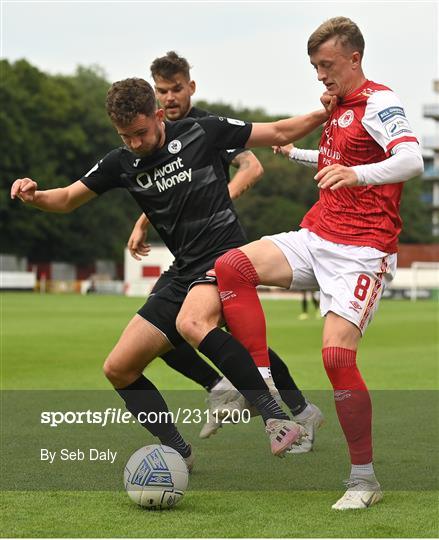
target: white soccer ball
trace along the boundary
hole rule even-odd
[[[176,450],[164,445],[149,445],[139,449],[130,457],[125,467],[124,476],[124,486],[130,498],[137,504],[143,507],[156,510],[170,508],[176,505],[183,497],[188,484],[188,468],[183,458]]]

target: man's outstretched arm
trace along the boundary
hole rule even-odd
[[[325,122],[336,105],[337,99],[334,95],[328,105],[325,104],[325,108],[308,114],[268,123],[253,123],[250,136],[245,147],[262,146],[283,146],[295,141],[305,136]]]
[[[418,144],[414,142],[403,142],[392,149],[391,156],[383,161],[376,163],[347,167],[340,164],[334,164],[323,168],[316,174],[315,178],[318,182],[318,188],[325,189],[336,190],[345,187],[351,187],[371,185],[378,185],[405,182],[423,173],[424,168],[422,154]]]
[[[38,190],[37,182],[29,178],[22,178],[15,181],[11,188],[11,199],[19,198],[24,203],[44,211],[59,213],[69,213],[87,202],[96,196],[96,193],[86,187],[81,181],[77,181],[67,187],[45,190]]]

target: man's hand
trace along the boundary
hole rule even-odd
[[[294,146],[291,142],[290,144],[283,146],[272,146],[273,152],[275,154],[279,154],[286,157],[289,157],[289,155]]]
[[[341,164],[336,164],[327,166],[320,170],[314,178],[318,181],[318,188],[323,189],[329,188],[332,190],[336,190],[343,187],[353,187],[359,185],[357,176],[355,172],[352,168],[340,165]]]
[[[23,179],[18,179],[12,184],[10,195],[11,199],[19,198],[22,202],[26,203],[30,203],[34,201],[36,192],[38,187],[36,182],[29,178],[21,178]]]
[[[140,261],[143,256],[147,256],[151,250],[151,245],[146,243],[147,230],[144,229],[136,224],[133,229],[128,241],[127,246],[130,252],[131,256],[135,259]]]
[[[325,109],[328,114],[328,118],[330,116],[336,107],[338,99],[337,96],[331,96],[326,92],[321,95],[320,101],[325,108]]]

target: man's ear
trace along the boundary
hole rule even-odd
[[[163,121],[165,116],[164,109],[160,108],[158,108],[155,113],[156,119],[159,121]]]
[[[194,80],[189,81],[190,93],[191,96],[195,93],[196,89],[196,84]]]
[[[351,60],[352,67],[356,69],[361,66],[361,56],[360,52],[357,51],[352,53]]]

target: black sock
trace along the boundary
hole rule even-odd
[[[191,447],[186,443],[181,435],[178,431],[174,425],[174,430],[161,435],[159,438],[162,444],[170,447],[174,449],[181,454],[183,458],[188,458],[191,452]]]
[[[187,457],[190,453],[190,447],[185,442],[179,433],[173,422],[170,414],[166,414],[169,410],[163,397],[153,383],[142,375],[128,386],[124,388],[116,390],[124,401],[128,410],[139,422],[144,427],[152,434],[158,437],[162,443],[173,448],[179,452],[183,457]]]
[[[314,291],[313,293],[312,291],[311,295],[315,310],[318,310],[319,306],[319,301],[315,295]]]
[[[293,415],[296,415],[302,412],[306,408],[307,403],[302,393],[296,384],[289,371],[287,366],[273,350],[268,349],[271,368],[271,373],[275,384],[283,401],[290,409]]]
[[[183,375],[199,384],[209,391],[221,380],[222,376],[198,355],[196,351],[187,342],[161,356],[168,366],[169,366]]]
[[[308,305],[306,297],[306,295],[304,295],[302,299],[302,313],[307,313],[307,309]]]
[[[280,408],[272,397],[249,352],[244,348],[242,344],[230,335],[217,327],[209,332],[199,345],[198,349],[212,361],[218,368],[244,396],[248,401],[256,407],[265,421],[270,418],[287,419],[289,418]]]

